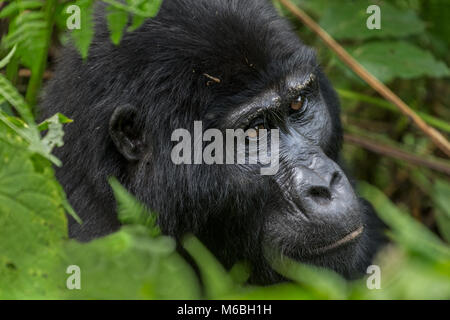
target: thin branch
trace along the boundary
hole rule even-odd
[[[420,157],[416,155],[393,147],[380,144],[365,137],[361,137],[354,135],[348,134],[344,134],[344,138],[345,142],[360,146],[361,147],[375,153],[405,161],[406,161],[412,164],[428,168],[445,174],[450,176],[450,166],[449,164],[439,160],[432,160]]]
[[[383,99],[370,96],[347,90],[341,89],[335,89],[341,98],[345,98],[362,102],[368,103],[373,105],[396,113],[400,112],[396,106],[389,102]],[[428,114],[424,112],[417,111],[417,114],[428,124],[448,133],[450,133],[450,122],[435,117]]]
[[[427,135],[434,143],[442,151],[450,158],[450,142],[438,131],[432,127],[427,125],[424,120],[417,115],[413,110],[394,93],[390,89],[371,74],[323,29],[311,18],[302,10],[295,5],[289,0],[277,0],[281,3],[294,15],[299,19],[322,39],[329,48],[334,51],[341,60],[375,90],[386,99],[398,107],[401,112],[412,120],[415,125]]]
[[[19,69],[18,74],[19,77],[27,78],[31,77],[31,70],[29,69],[21,68],[23,69]],[[43,79],[47,80],[51,78],[52,76],[52,72],[48,70],[46,70],[43,75]]]

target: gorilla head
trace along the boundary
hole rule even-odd
[[[119,228],[115,212],[115,202],[106,178],[114,176],[141,201],[158,214],[158,222],[164,233],[179,239],[187,233],[194,233],[228,267],[241,260],[249,261],[253,267],[252,282],[269,283],[281,279],[270,267],[270,260],[274,252],[302,261],[331,268],[351,278],[364,271],[379,243],[378,224],[370,205],[358,197],[339,163],[339,152],[342,138],[338,98],[318,65],[313,51],[302,44],[289,26],[265,0],[165,0],[157,17],[147,21],[137,31],[126,34],[118,47],[111,44],[101,7],[97,16],[95,37],[85,62],[72,47],[65,50],[54,77],[48,85],[42,106],[45,117],[59,111],[75,120],[66,130],[65,146],[56,152],[65,165],[56,172],[71,203],[84,222],[81,226],[69,219],[70,236],[84,241],[107,234]],[[177,164],[173,162],[174,131],[182,127],[193,134],[195,121],[201,121],[203,132],[211,128],[222,134],[231,129],[246,129],[245,149],[252,140],[273,140],[272,129],[277,131],[278,168],[272,175],[260,174],[262,163],[210,164]]]

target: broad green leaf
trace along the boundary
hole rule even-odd
[[[62,203],[60,187],[54,178],[53,171],[49,162],[41,157],[33,155],[27,148],[27,142],[0,122],[0,299],[31,299],[54,298],[59,294],[59,275],[53,274],[54,266],[60,263],[62,242],[67,236],[66,220]]]
[[[86,244],[71,241],[65,245],[65,260],[60,269],[64,270],[70,265],[76,265],[80,267],[81,273],[81,290],[66,291],[66,297],[73,299],[191,299],[199,297],[198,285],[193,272],[189,265],[181,259],[175,251],[175,242],[170,238],[161,236],[156,238],[149,237],[148,232],[144,226],[135,225],[122,227],[120,231],[106,237],[98,239]]]
[[[450,71],[444,62],[436,60],[430,52],[421,49],[409,43],[398,41],[382,41],[378,42],[373,42],[350,48],[350,52],[355,58],[359,62],[370,72],[382,82],[388,82],[396,78],[410,79],[424,76],[435,77],[442,77],[450,75]]]
[[[330,35],[336,39],[352,39],[359,40],[371,38],[403,37],[420,33],[424,31],[425,26],[413,10],[398,9],[386,1],[375,2],[368,0],[345,0],[328,2],[326,9],[320,20],[320,24]],[[366,23],[370,15],[366,11],[368,7],[373,4],[377,4],[380,8],[381,12],[381,29],[368,29]]]

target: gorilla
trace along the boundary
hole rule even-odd
[[[118,46],[111,43],[103,7],[96,8],[95,35],[86,60],[70,45],[63,51],[54,76],[46,87],[41,105],[43,118],[60,111],[75,121],[66,127],[64,146],[56,151],[64,166],[56,170],[57,177],[67,193],[68,199],[84,223],[79,224],[69,217],[69,236],[84,242],[109,234],[121,228],[116,214],[115,201],[107,179],[114,176],[139,200],[158,215],[158,223],[163,233],[180,241],[188,232],[197,236],[227,269],[240,261],[247,261],[251,267],[251,283],[270,284],[283,279],[271,267],[273,252],[302,262],[329,268],[349,278],[362,276],[382,241],[381,224],[370,204],[355,193],[351,180],[341,167],[340,154],[342,138],[339,102],[335,92],[319,66],[314,51],[301,42],[287,21],[281,18],[268,0],[164,0],[159,13],[136,30],[125,34]],[[266,132],[265,139],[276,128],[279,133],[279,170],[273,175],[260,175],[261,163],[213,164],[174,164],[172,151],[177,142],[171,137],[176,129],[183,128],[192,133],[194,121],[201,121],[203,130],[214,129],[224,132],[229,129],[249,131],[247,138],[258,138]]]

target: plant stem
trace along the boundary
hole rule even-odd
[[[385,156],[405,161],[420,167],[425,167],[445,174],[450,176],[450,166],[448,162],[441,159],[431,158],[425,158],[421,156],[416,155],[410,152],[375,141],[369,138],[350,134],[346,133],[344,137],[345,142],[360,146],[372,152]]]
[[[398,113],[399,110],[391,103],[382,99],[369,96],[351,91],[346,90],[342,89],[336,89],[336,90],[341,98],[346,98],[368,103],[382,108],[388,110]],[[449,133],[450,133],[450,123],[432,116],[423,112],[417,111],[417,113],[425,122]]]
[[[50,46],[54,22],[54,12],[57,4],[57,0],[47,0],[44,7],[45,13],[45,18],[47,22],[47,35],[44,46],[41,52],[37,56],[37,63],[33,67],[31,71],[31,76],[28,85],[26,95],[26,100],[28,104],[32,107],[36,105],[38,94],[42,84],[43,76],[45,70],[47,65],[47,61],[48,51]]]

